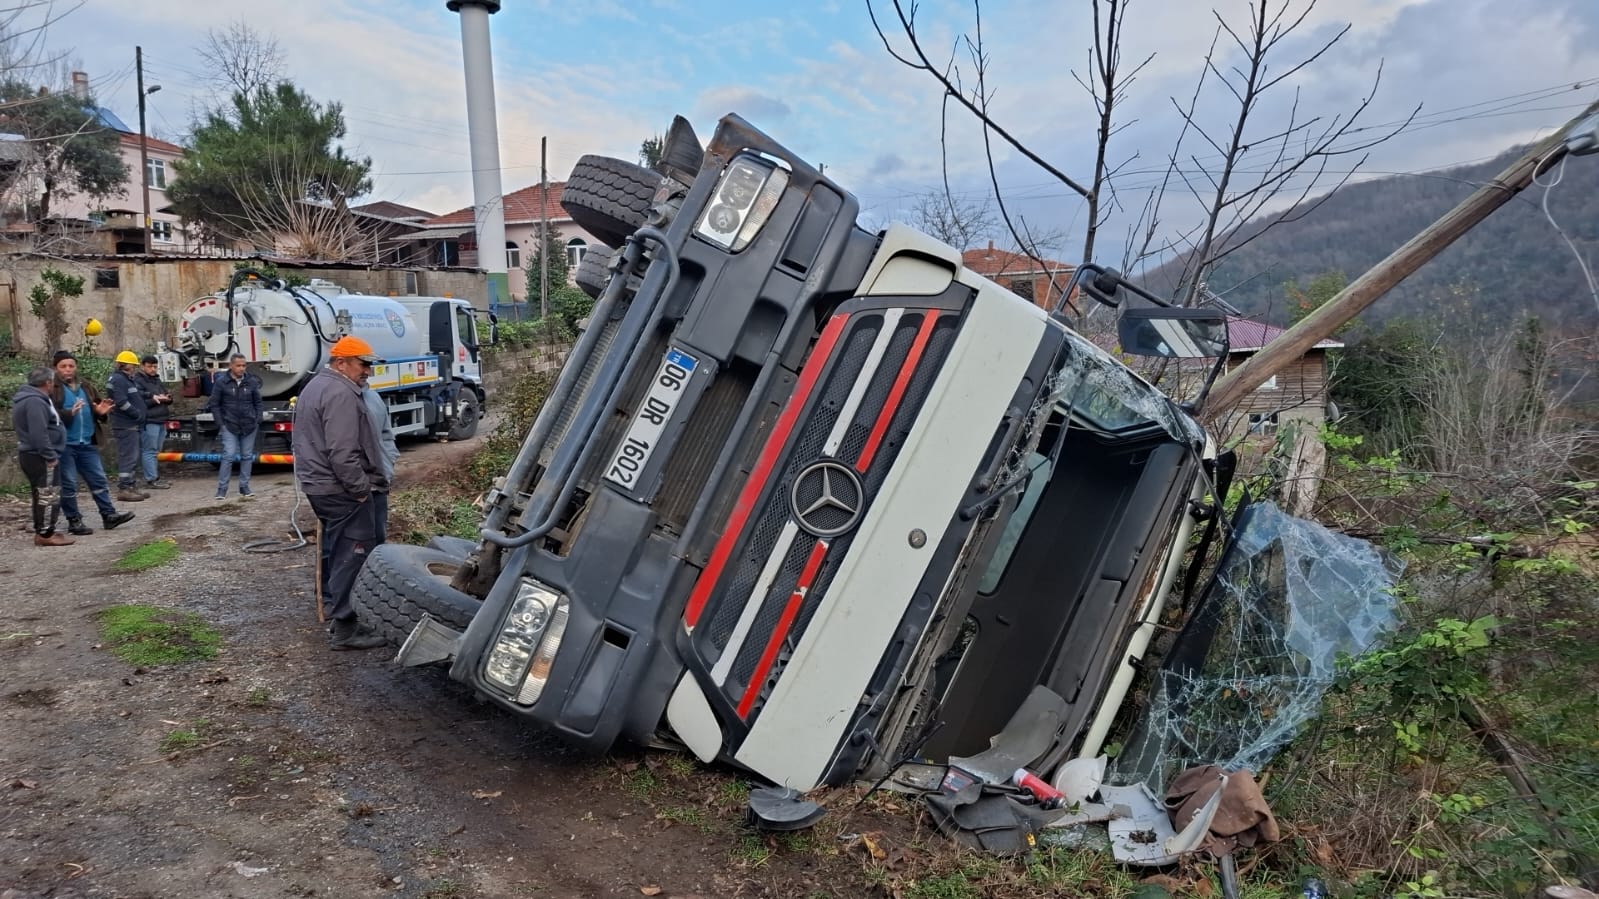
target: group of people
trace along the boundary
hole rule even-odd
[[[30,483],[36,546],[72,545],[74,537],[94,533],[84,522],[78,499],[79,480],[87,486],[105,529],[111,530],[135,518],[134,513],[117,510],[99,451],[102,425],[108,425],[117,452],[117,501],[140,502],[150,495],[138,489],[138,477],[142,472],[147,488],[164,489],[169,485],[159,479],[156,456],[173,398],[158,376],[156,357],[146,356],[142,361],[130,351],[119,352],[103,398],[92,384],[79,380],[78,362],[72,351],[55,352],[51,366],[32,369],[12,400],[12,419],[18,442],[19,464]],[[68,536],[57,532],[59,519],[65,516]]]
[[[105,397],[77,378],[77,359],[66,350],[55,353],[52,367],[35,367],[13,397],[12,416],[21,468],[30,482],[35,545],[62,546],[76,542],[56,529],[64,514],[70,536],[93,534],[84,524],[77,500],[77,481],[86,482],[108,531],[132,519],[135,514],[116,510],[98,448],[101,423],[108,425],[116,445],[118,500],[131,503],[149,498],[137,485],[141,467],[146,488],[163,489],[169,486],[158,477],[157,458],[173,398],[157,375],[157,360],[124,351],[115,358]],[[388,496],[398,452],[386,403],[366,382],[377,359],[369,343],[348,335],[330,347],[330,364],[315,375],[297,398],[292,443],[298,487],[307,497],[321,525],[321,589],[335,649],[369,649],[384,645],[384,640],[359,624],[349,595],[368,551],[384,540],[388,519]],[[219,428],[223,451],[216,498],[226,499],[233,465],[238,464],[238,495],[251,498],[250,476],[262,414],[261,382],[236,353],[212,381],[206,406]]]

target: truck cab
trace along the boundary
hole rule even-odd
[[[675,167],[633,176],[649,186],[649,215],[620,242],[591,321],[515,461],[491,494],[479,544],[460,560],[449,588],[426,583],[401,596],[390,585],[415,548],[378,547],[356,585],[356,603],[392,623],[395,609],[420,609],[399,656],[404,664],[448,663],[449,673],[495,703],[595,752],[619,740],[680,745],[704,760],[722,759],[799,790],[885,770],[939,721],[943,751],[980,750],[1036,685],[1056,690],[1073,709],[1056,739],[1076,746],[1108,726],[1179,568],[1195,501],[1206,494],[1206,435],[1192,417],[1070,326],[1065,309],[1043,309],[964,267],[959,251],[903,226],[863,229],[856,198],[768,136],[730,115],[705,149],[674,125]],[[596,211],[568,195],[574,218]],[[580,165],[568,184],[598,178]],[[618,161],[588,163],[616,175]]]

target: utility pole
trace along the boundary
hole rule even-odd
[[[541,179],[540,208],[541,220],[539,253],[540,275],[540,315],[542,319],[548,315],[548,251],[549,247],[548,232],[549,228],[547,198],[548,189],[547,172],[547,137],[541,137]]]
[[[143,205],[142,231],[143,237],[143,253],[147,255],[151,252],[151,230],[152,226],[149,193],[149,162],[146,129],[146,92],[144,82],[144,72],[142,64],[142,46],[136,46],[136,63],[141,167],[141,197]]]
[[[1533,177],[1567,155],[1565,139],[1573,127],[1599,112],[1597,101],[1527,152],[1489,182],[1353,282],[1237,368],[1219,379],[1205,401],[1204,414],[1211,419],[1233,406],[1275,374],[1305,354],[1316,343],[1329,336],[1466,233],[1532,183]]]

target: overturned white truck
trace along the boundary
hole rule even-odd
[[[660,172],[587,156],[573,174],[562,203],[583,227],[616,246],[594,314],[515,461],[490,495],[480,541],[378,547],[355,585],[355,603],[397,644],[404,665],[439,664],[493,702],[595,752],[622,740],[671,743],[799,789],[884,773],[910,752],[934,756],[979,752],[1038,684],[1065,698],[1068,711],[1053,735],[1059,753],[1096,750],[1128,689],[1197,522],[1212,514],[1207,435],[1189,414],[1069,326],[1068,308],[1042,309],[963,267],[959,251],[905,227],[863,230],[856,198],[765,134],[729,115],[704,150],[683,119],[673,124]],[[1135,310],[1122,350],[1197,356],[1225,353],[1225,327],[1214,315],[1150,306]],[[1073,292],[1111,304],[1134,290],[1114,273],[1088,265],[1077,271]]]

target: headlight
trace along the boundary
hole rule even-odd
[[[517,699],[518,703],[529,706],[536,702],[543,692],[556,655],[560,647],[568,619],[569,607],[566,599],[562,598],[556,606],[541,644]]]
[[[721,176],[711,199],[696,228],[696,234],[707,240],[736,253],[749,244],[768,220],[789,181],[789,172],[758,156],[742,154],[735,157]]]
[[[511,608],[485,666],[485,676],[507,691],[516,690],[522,683],[552,616],[559,605],[564,611],[565,599],[532,579],[523,578]]]

